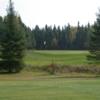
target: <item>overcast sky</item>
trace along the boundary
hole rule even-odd
[[[21,17],[23,21],[26,25],[31,27],[31,28],[35,26],[36,25],[40,25],[38,26],[42,27],[46,24],[50,25],[54,25],[54,24],[58,26],[58,25],[63,26],[68,24],[69,23],[74,26],[76,26],[78,21],[80,21],[80,23],[84,25],[88,23],[89,21],[92,25],[96,19],[96,13],[98,12],[98,8],[100,8],[100,0],[13,0],[15,9]],[[0,0],[0,15],[2,16],[6,15],[6,9],[8,4],[8,0]]]

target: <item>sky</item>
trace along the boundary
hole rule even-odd
[[[69,22],[71,26],[76,26],[78,21],[80,21],[80,24],[86,25],[89,21],[92,25],[96,19],[96,13],[98,13],[98,9],[100,8],[100,0],[12,0],[14,3],[15,11],[21,16],[22,20],[25,24],[31,28],[35,27],[37,25],[41,26],[39,27],[44,27],[45,25],[45,24],[53,26],[55,24],[57,26],[63,26],[68,24]],[[9,0],[0,0],[0,16],[5,16],[7,12],[6,12]]]

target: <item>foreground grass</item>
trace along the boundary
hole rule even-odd
[[[49,51],[45,50],[47,51],[30,51],[26,52],[26,56],[24,60],[26,64],[30,64],[32,65],[39,66],[48,65],[52,63],[64,65],[80,65],[87,64],[87,62],[86,57],[88,53],[87,51],[60,51],[54,50],[56,51],[52,50],[54,51]]]
[[[20,81],[17,80],[13,81],[5,81],[1,80],[0,83],[0,100],[100,100],[100,79],[74,79],[58,78],[56,79],[44,79],[34,80]]]
[[[47,72],[41,71],[22,71],[21,73],[11,74],[3,73],[5,74],[0,74],[0,81],[14,81],[27,80],[27,81],[30,80],[34,80],[49,79],[55,79],[70,78],[100,78],[100,74],[85,73],[74,73],[76,72],[70,73],[58,73],[54,75],[52,75]]]

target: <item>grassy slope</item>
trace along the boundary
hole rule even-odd
[[[86,64],[87,63],[86,59],[86,55],[89,53],[86,51],[29,51],[25,54],[27,54],[25,58],[26,59],[24,59],[26,64],[38,65],[42,66],[40,65],[47,65],[52,63],[66,65],[75,65],[76,64],[77,65],[82,64]]]
[[[47,79],[43,80],[21,81],[0,81],[0,100],[100,100],[100,80],[98,79],[61,79],[57,78],[59,79]]]

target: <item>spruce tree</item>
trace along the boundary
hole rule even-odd
[[[20,22],[19,21],[18,16],[17,16],[13,6],[12,0],[9,0],[9,6],[7,10],[7,14],[6,25],[7,31],[5,36],[1,44],[2,49],[1,50],[2,68],[11,73],[14,72],[19,72],[21,70],[22,66],[22,62],[24,54],[25,44],[24,37],[24,33],[21,32]]]
[[[93,31],[90,38],[89,49],[90,55],[88,55],[88,60],[93,63],[99,63],[100,65],[100,11],[99,9],[99,13],[98,13],[96,22],[95,22],[93,27]]]

